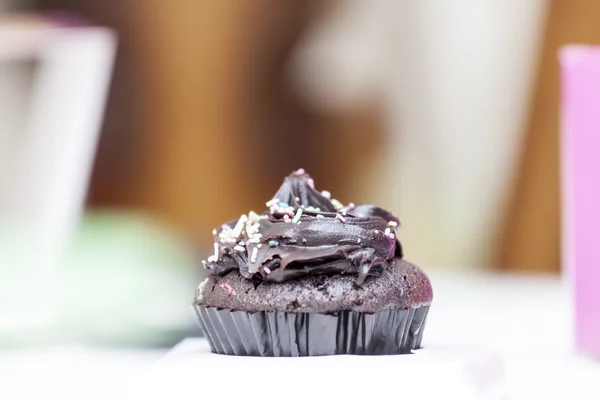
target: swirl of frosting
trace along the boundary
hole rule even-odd
[[[396,237],[396,230],[399,225],[398,219],[384,209],[371,205],[343,205],[328,193],[315,190],[312,178],[302,168],[288,176],[273,198],[266,204],[269,210],[260,215],[252,211],[214,230],[214,254],[203,261],[205,268],[218,275],[223,275],[235,269],[246,279],[256,278],[268,281],[280,282],[310,274],[357,274],[356,284],[361,285],[367,276],[378,276],[388,265],[387,261],[395,257],[402,257],[402,248]]]

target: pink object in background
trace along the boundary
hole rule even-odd
[[[575,304],[575,329],[576,345],[579,350],[587,354],[600,357],[600,160],[600,47],[590,46],[567,46],[560,51],[562,79],[562,163],[563,183],[562,187],[563,201],[563,264],[566,272],[571,275],[574,284]]]

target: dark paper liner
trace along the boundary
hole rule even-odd
[[[370,355],[399,354],[409,353],[414,349],[420,348],[426,317],[430,306],[404,310],[387,310],[371,314],[352,311],[341,311],[334,315],[317,313],[265,312],[252,313],[192,305],[192,309],[196,319],[208,340],[212,353],[245,356],[287,357],[345,354]]]

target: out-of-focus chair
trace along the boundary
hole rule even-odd
[[[81,214],[94,155],[116,48],[116,38],[113,32],[105,28],[88,26],[76,20],[54,19],[31,16],[0,19],[0,136],[0,334],[0,343],[7,335],[15,338],[22,330],[49,323],[56,315],[59,289],[54,267]]]

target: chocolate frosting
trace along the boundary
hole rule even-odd
[[[205,268],[220,276],[224,275],[233,270],[238,270],[244,278],[280,282],[307,275],[326,274],[352,274],[357,276],[356,284],[361,285],[367,276],[377,276],[388,266],[388,261],[395,257],[402,258],[402,248],[396,237],[396,230],[399,225],[398,219],[384,209],[371,205],[343,205],[338,201],[330,198],[330,193],[315,191],[313,179],[301,169],[288,176],[273,198],[266,205],[271,208],[260,215],[252,212],[213,231],[215,253],[203,262]]]

